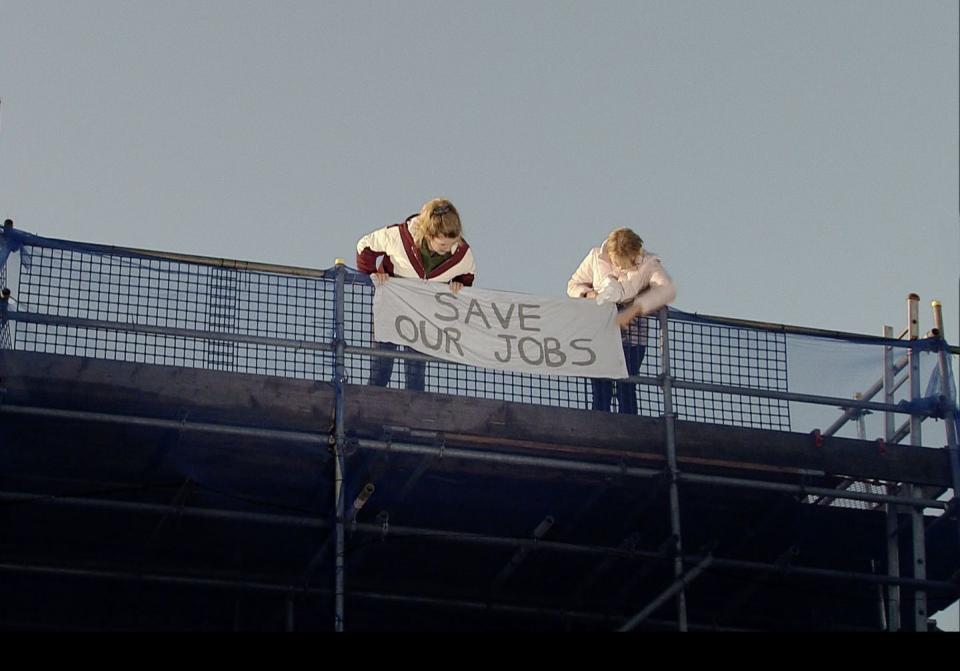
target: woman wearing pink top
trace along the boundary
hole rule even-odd
[[[659,257],[643,248],[643,240],[630,228],[618,228],[610,233],[602,245],[591,250],[568,281],[567,294],[573,298],[595,299],[598,303],[610,302],[618,304],[618,322],[622,330],[623,348],[629,376],[637,375],[645,353],[646,329],[642,318],[655,312],[675,299],[676,290]],[[636,385],[608,379],[591,379],[594,410],[609,411],[615,387],[619,413],[637,414]]]

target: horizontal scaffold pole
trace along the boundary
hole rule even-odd
[[[83,421],[101,422],[159,428],[187,432],[191,431],[297,442],[328,446],[329,437],[325,434],[237,426],[85,411],[76,411],[17,405],[0,405],[0,414],[13,414]],[[642,478],[659,477],[663,472],[658,469],[591,463],[581,461],[477,451],[458,448],[422,445],[361,439],[352,439],[359,448],[400,453],[457,458],[481,462],[533,466],[608,476],[624,476]],[[948,502],[931,499],[914,498],[840,490],[795,484],[687,473],[677,475],[680,481],[808,495],[829,496],[836,498],[898,504],[912,507],[946,509]]]
[[[332,524],[326,520],[304,516],[299,516],[158,504],[148,504],[133,502],[0,491],[0,500],[25,505],[45,505],[107,510],[119,510],[134,513],[231,520],[311,528],[332,528]],[[454,543],[536,549],[541,551],[613,557],[629,560],[671,560],[666,552],[584,545],[530,538],[504,537],[459,531],[390,525],[389,536],[422,538]],[[888,576],[827,569],[806,568],[800,566],[727,559],[713,556],[712,567],[856,581],[877,584],[895,584],[960,594],[960,586],[952,582],[895,578]],[[354,532],[382,536],[383,528],[380,524],[358,523]],[[706,557],[694,555],[684,555],[683,562],[690,564],[702,562]],[[283,589],[290,591],[289,583]]]
[[[290,586],[284,584],[216,577],[184,577],[158,573],[136,573],[99,569],[73,569],[56,566],[28,565],[0,561],[0,570],[13,573],[43,575],[128,582],[140,582],[153,584],[193,586],[226,591],[264,593],[290,597]],[[622,623],[626,617],[621,616],[566,609],[516,605],[493,602],[450,598],[431,597],[360,590],[350,590],[349,597],[380,602],[392,602],[481,612],[534,617],[551,617],[563,620],[569,619],[609,625]],[[297,597],[308,597],[329,599],[333,597],[333,589],[311,588],[297,591]],[[751,631],[746,629],[718,626],[710,624],[690,624],[691,628],[709,631]],[[675,622],[650,619],[648,624],[665,628],[675,626]]]
[[[664,471],[656,469],[592,463],[543,457],[533,457],[492,452],[487,453],[457,448],[422,445],[364,439],[354,440],[359,448],[450,458],[459,458],[476,461],[503,464],[533,466],[614,476],[621,475],[643,478],[658,477]],[[802,495],[828,495],[838,498],[876,502],[887,502],[916,507],[946,509],[947,501],[901,497],[802,485],[708,475],[680,473],[677,481],[791,493]]]
[[[298,340],[180,328],[143,324],[115,322],[14,311],[7,314],[10,321],[68,327],[117,331],[279,347],[297,350],[328,352],[332,353],[336,350],[331,343],[308,340]],[[687,381],[674,378],[672,384],[674,388],[758,398],[765,398],[854,409],[909,414],[915,412],[905,406],[862,400],[707,383]],[[421,353],[409,351],[386,351],[357,346],[344,346],[343,354],[409,360],[436,362],[436,358]],[[628,382],[650,386],[660,386],[660,378],[640,375],[624,378]],[[930,412],[919,413],[925,416]]]

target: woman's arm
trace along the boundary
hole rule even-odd
[[[371,232],[364,236],[358,241],[356,250],[357,254],[356,260],[358,270],[368,274],[373,274],[377,272],[376,262],[378,257],[386,253],[388,245],[388,227]]]
[[[621,328],[626,328],[632,320],[637,317],[652,314],[675,299],[676,295],[676,289],[669,275],[662,267],[658,261],[656,267],[651,275],[647,289],[638,294],[632,305],[619,313],[617,320]]]
[[[593,297],[597,296],[593,285],[593,268],[595,264],[595,250],[591,250],[578,267],[568,281],[567,290],[567,295],[572,298]]]

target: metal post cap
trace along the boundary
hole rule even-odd
[[[931,307],[935,309],[935,308],[939,308],[941,307],[941,303],[937,300],[933,300],[931,303]]]
[[[335,258],[335,265],[339,266],[340,265],[346,265],[346,263],[345,259],[341,258],[337,258],[336,260]]]

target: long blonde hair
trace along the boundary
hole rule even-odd
[[[424,239],[437,237],[456,238],[462,236],[462,227],[459,214],[454,205],[448,200],[440,198],[430,200],[424,204],[417,218],[418,225],[412,231],[415,242],[419,247]]]

